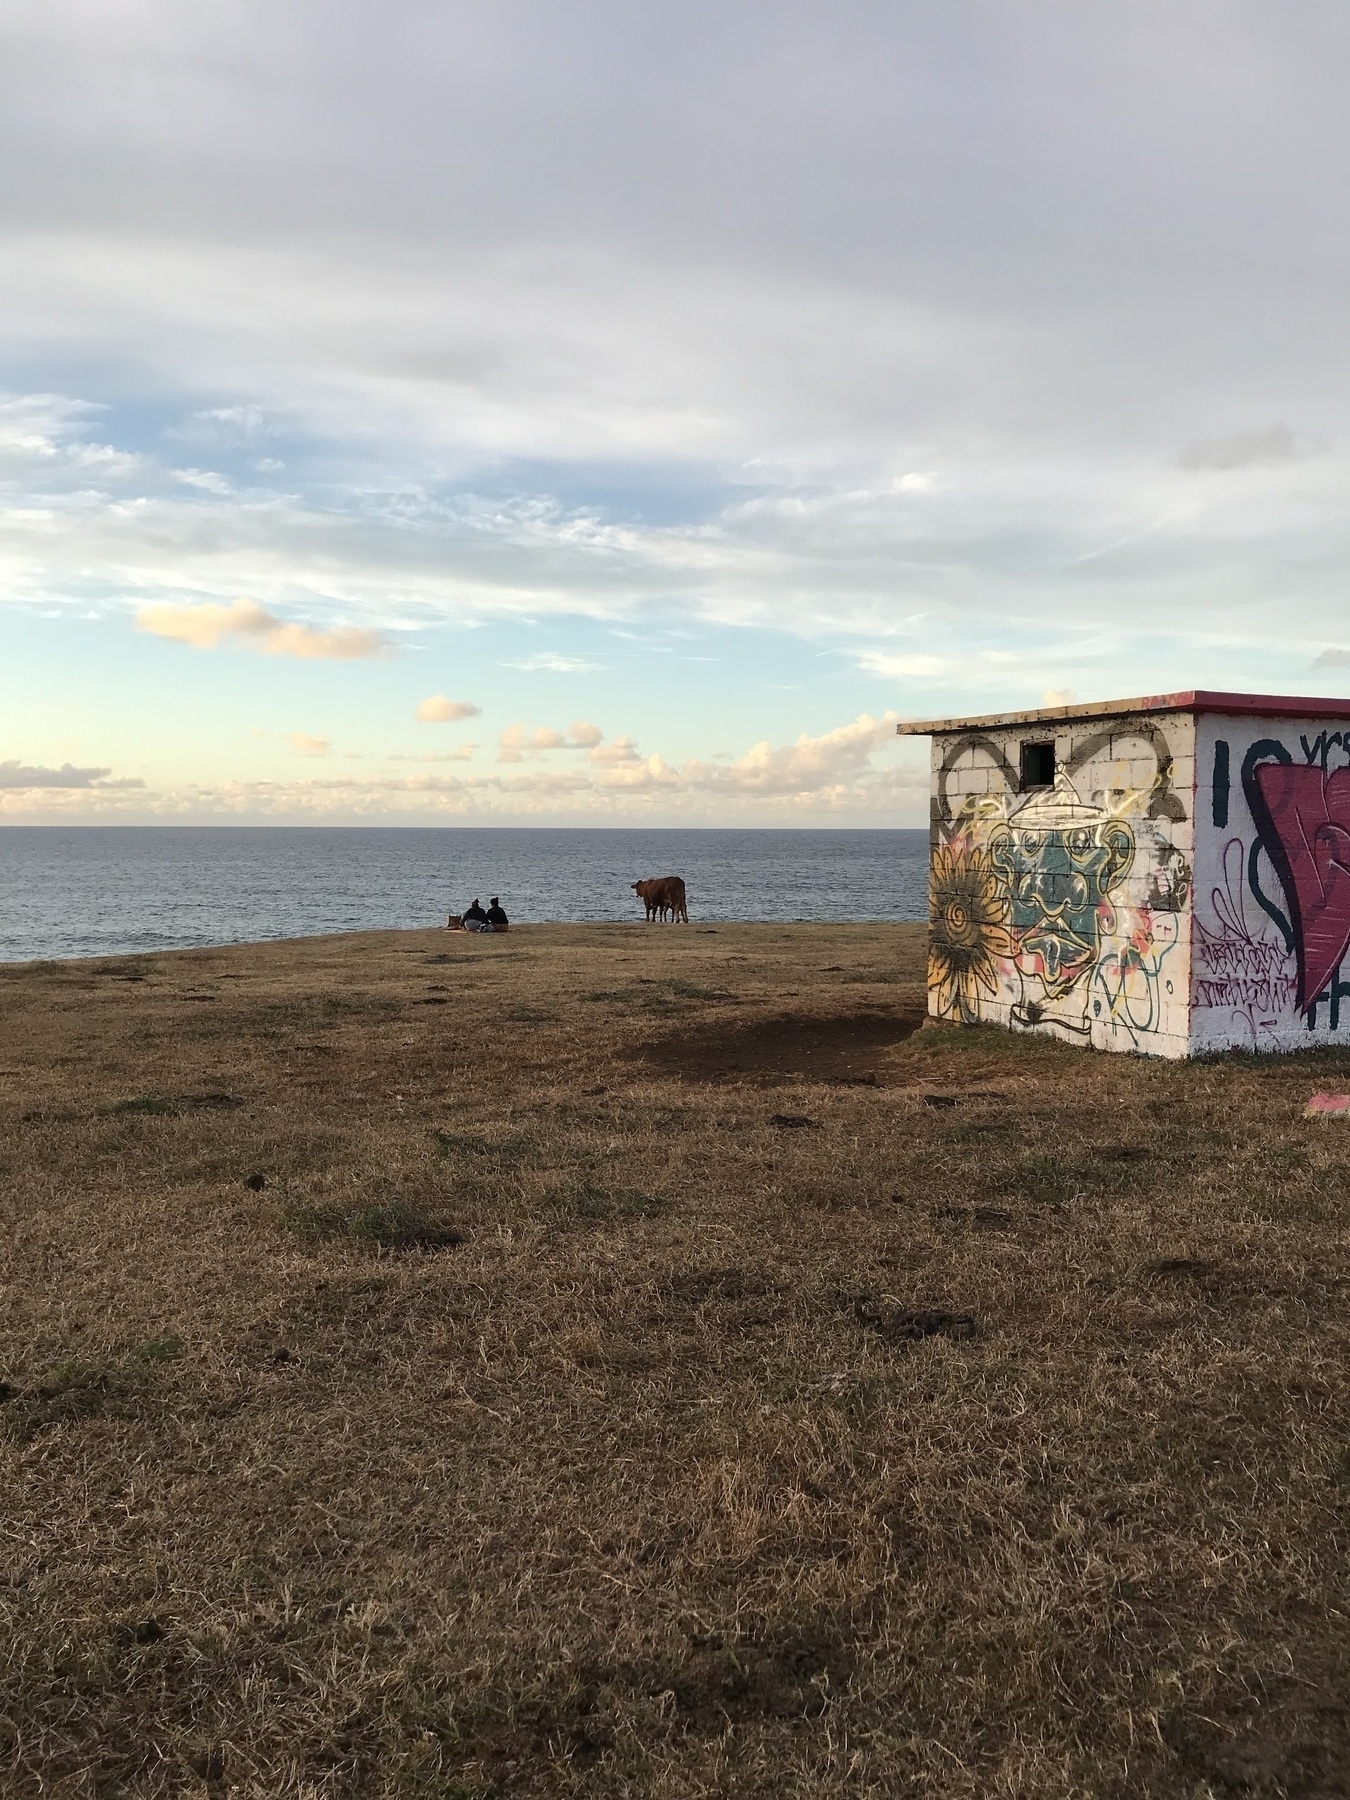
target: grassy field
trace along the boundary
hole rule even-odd
[[[1350,1791],[1348,1569],[1350,1510],[1350,1126],[1303,1121],[1310,1091],[1350,1086],[1350,1059],[1334,1054],[1168,1066],[981,1032],[922,1027],[922,930],[908,926],[651,928],[529,928],[497,939],[405,932],[0,971],[0,1793],[80,1797],[685,1796],[1341,1796]]]

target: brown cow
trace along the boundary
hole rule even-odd
[[[688,921],[686,890],[684,880],[677,876],[644,880],[631,884],[636,894],[643,900],[648,923],[656,918],[664,921],[668,913],[674,920]]]

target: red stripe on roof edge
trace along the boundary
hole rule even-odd
[[[1318,719],[1350,719],[1350,698],[1302,697],[1195,690],[1114,701],[954,718],[903,721],[896,726],[898,735],[938,735],[971,729],[1178,711]]]

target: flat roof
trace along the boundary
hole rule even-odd
[[[898,735],[936,735],[1012,725],[1038,725],[1062,721],[1085,720],[1161,712],[1204,712],[1309,718],[1350,719],[1350,698],[1313,698],[1196,690],[1112,701],[954,718],[903,721],[896,726]]]

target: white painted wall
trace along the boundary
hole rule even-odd
[[[1197,721],[1197,832],[1191,1045],[1194,1052],[1223,1049],[1290,1050],[1318,1043],[1350,1044],[1350,962],[1318,984],[1311,1029],[1297,998],[1299,957],[1290,940],[1303,941],[1310,974],[1350,936],[1350,721],[1270,718],[1202,714]],[[1257,785],[1256,768],[1278,760],[1275,747],[1288,757],[1298,791],[1258,822],[1244,784]]]
[[[1194,843],[1195,725],[1190,714],[1172,713],[1065,722],[1053,730],[1018,725],[933,738],[933,891],[930,912],[929,1012],[937,1017],[995,1023],[1104,1049],[1177,1057],[1189,1053],[1190,899]],[[1054,737],[1058,778],[1053,792],[1021,790],[1021,745]]]

